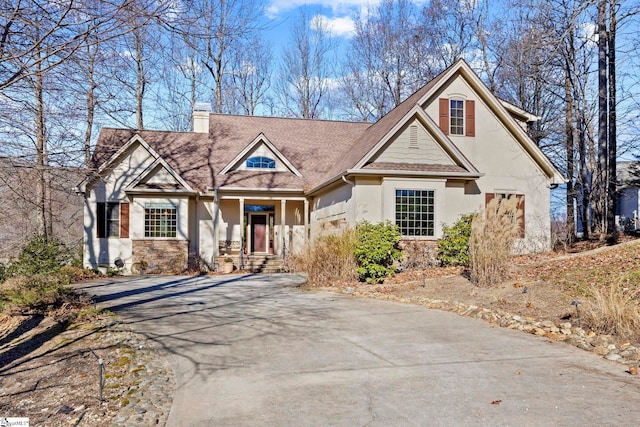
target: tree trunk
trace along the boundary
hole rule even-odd
[[[37,222],[37,233],[47,236],[48,224],[46,196],[47,192],[47,187],[45,171],[46,164],[44,110],[43,96],[44,86],[44,72],[42,69],[42,64],[39,59],[36,63],[34,93],[36,101],[35,110],[35,126],[36,148],[36,171],[37,175],[36,190]],[[40,60],[41,52],[38,48],[36,54]]]
[[[608,98],[607,87],[607,40],[606,15],[607,0],[600,0],[598,4],[597,27],[598,25],[598,156],[597,179],[597,192],[596,211],[597,217],[596,221],[602,238],[608,233],[606,220],[607,216],[606,204],[608,185],[607,167],[608,159],[608,145],[607,141],[608,135],[608,107],[607,102]]]
[[[567,183],[566,194],[567,227],[569,231],[570,241],[575,234],[575,216],[574,203],[575,197],[574,178],[574,149],[573,106],[573,102],[572,89],[570,75],[570,64],[568,60],[566,63],[565,78],[565,126],[566,148],[567,170],[567,176],[569,179]]]
[[[609,56],[608,65],[609,104],[608,119],[608,175],[607,208],[607,228],[609,234],[615,232],[616,196],[617,164],[617,140],[616,135],[617,131],[616,124],[616,63],[616,50],[615,41],[617,21],[616,14],[617,0],[610,0],[609,9],[609,23],[608,52]]]
[[[85,166],[89,168],[91,160],[91,140],[95,109],[95,89],[94,76],[95,56],[91,51],[91,47],[87,47],[88,55],[88,83],[86,97],[87,112],[85,137],[84,144]],[[96,53],[98,48],[97,46],[96,46]]]
[[[137,68],[136,72],[137,76],[136,89],[136,123],[137,129],[144,129],[143,114],[143,102],[145,91],[145,87],[146,83],[144,73],[144,64],[141,29],[136,27],[134,34],[136,54],[136,64]]]

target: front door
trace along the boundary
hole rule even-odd
[[[263,253],[267,252],[267,215],[259,214],[252,214],[251,217],[251,252]]]

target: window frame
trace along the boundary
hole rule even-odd
[[[465,106],[465,102],[463,99],[453,98],[449,98],[449,134],[456,136],[466,136],[466,119],[465,114],[466,110]],[[454,107],[454,103],[457,105]],[[457,122],[454,124],[454,120]]]
[[[436,190],[432,189],[424,189],[396,188],[394,198],[394,224],[398,227],[403,238],[431,239],[436,237]],[[406,210],[399,210],[399,207],[406,207]],[[402,213],[406,214],[405,218],[402,218]],[[414,203],[410,205],[412,198]],[[414,202],[418,200],[417,204]]]
[[[178,221],[178,205],[171,203],[144,203],[144,238],[149,239],[157,238],[166,239],[172,239],[177,237]],[[168,210],[169,212],[162,212],[162,210]]]
[[[252,156],[254,157],[247,158],[245,162],[245,166],[247,169],[276,170],[276,161],[270,157],[264,156]]]

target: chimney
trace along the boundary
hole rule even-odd
[[[210,103],[197,102],[194,106],[192,117],[193,121],[193,132],[200,133],[209,133],[209,116],[211,111],[211,107]]]

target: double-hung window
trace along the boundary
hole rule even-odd
[[[435,219],[434,215],[435,199],[435,190],[419,190],[397,189],[395,197],[395,223],[399,228],[402,236],[433,237],[435,234]]]
[[[145,232],[145,237],[171,238],[176,237],[177,227],[177,207],[172,204],[150,203],[145,204],[144,214]]]

